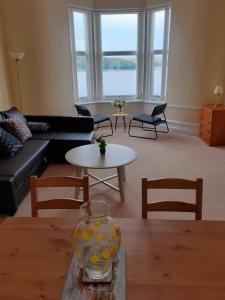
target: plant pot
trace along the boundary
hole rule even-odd
[[[106,151],[105,147],[104,149],[100,149],[100,153],[103,155],[105,155]]]

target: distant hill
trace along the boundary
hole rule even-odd
[[[113,57],[103,57],[103,70],[135,70],[136,68],[136,59],[131,59],[133,58],[128,59],[119,57],[117,58]],[[82,71],[86,69],[86,62],[84,57],[80,56],[78,56],[76,61],[77,65],[77,69],[78,71]],[[156,57],[155,67],[160,67],[161,65],[161,57],[157,56]]]
[[[135,61],[131,59],[117,58],[110,58],[104,57],[103,60],[103,69],[106,70],[113,70],[111,69],[118,70],[125,70],[136,69],[136,65]],[[86,67],[85,58],[80,56],[76,60],[78,72],[79,71],[85,70]]]

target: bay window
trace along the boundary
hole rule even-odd
[[[119,96],[123,96],[129,100],[151,100],[164,101],[166,96],[167,74],[167,69],[169,45],[170,7],[163,8],[145,11],[87,11],[74,8],[71,8],[71,38],[73,63],[74,85],[74,91],[75,101],[84,101],[89,102],[102,101]]]

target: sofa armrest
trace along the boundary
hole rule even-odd
[[[16,212],[18,205],[16,199],[17,199],[16,194],[15,181],[14,183],[15,178],[13,177],[1,176],[0,179],[0,193],[1,197],[0,206],[0,213],[2,213],[12,215]]]
[[[94,130],[94,121],[93,117],[79,117],[53,116],[46,116],[30,115],[26,115],[25,117],[28,123],[29,122],[45,122],[49,124],[51,128],[50,127],[50,131],[57,131],[61,132],[65,131],[70,132],[90,132]]]

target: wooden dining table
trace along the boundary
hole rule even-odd
[[[133,300],[195,300],[200,299],[221,300],[225,299],[225,222],[215,221],[176,221],[154,220],[122,219],[116,219],[122,230],[122,246],[125,250],[126,256],[126,299]],[[78,220],[74,219],[44,218],[28,218],[8,217],[0,227],[0,299],[5,300],[57,300],[61,297],[72,256],[72,249],[70,241],[71,232]]]

